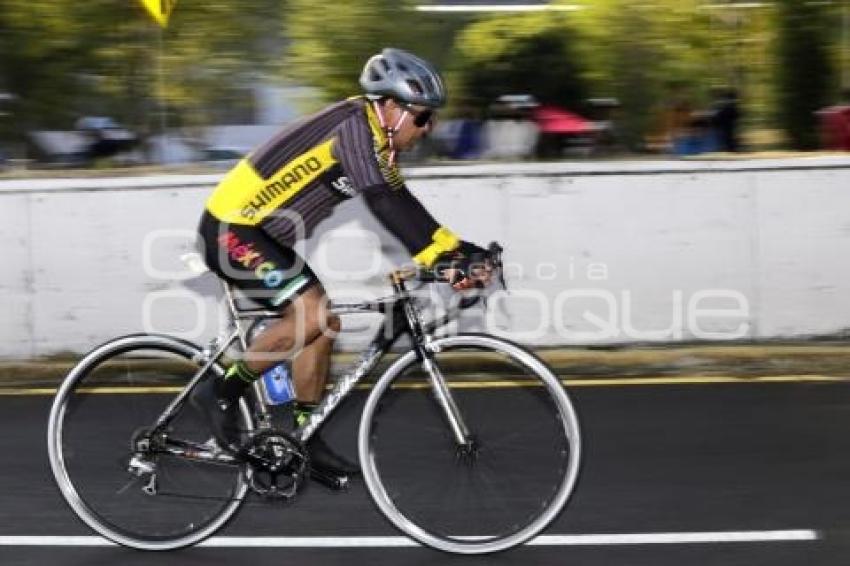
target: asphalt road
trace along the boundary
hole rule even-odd
[[[310,564],[320,566],[335,564],[541,564],[659,566],[748,565],[846,565],[850,551],[850,382],[726,383],[579,386],[571,391],[582,420],[586,454],[580,484],[568,508],[544,534],[576,536],[541,546],[526,546],[488,557],[457,557],[420,547],[384,548],[195,548],[158,555],[115,547],[46,546],[53,538],[16,539],[11,537],[90,537],[94,534],[76,519],[55,489],[46,456],[45,433],[50,397],[42,395],[0,396],[0,565],[141,565]],[[311,487],[294,504],[284,507],[255,502],[245,506],[235,520],[219,534],[223,537],[399,537],[377,512],[359,481],[347,493],[331,493],[318,486]],[[812,540],[782,540],[766,542],[682,542],[680,537],[702,533],[712,539],[724,533],[780,533],[789,531],[809,533]],[[331,438],[353,454],[358,399],[354,399],[330,425]],[[626,545],[622,538],[586,538],[598,534],[638,534],[648,537]],[[661,535],[672,536],[673,542],[659,544]]]

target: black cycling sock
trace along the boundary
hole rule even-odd
[[[318,405],[317,403],[312,403],[297,401],[295,401],[292,406],[292,410],[294,419],[295,426],[299,427],[306,423],[312,413]]]
[[[221,389],[221,395],[229,399],[236,399],[242,396],[250,384],[257,380],[260,376],[255,373],[246,366],[244,362],[240,360],[234,363],[227,371],[224,377]]]

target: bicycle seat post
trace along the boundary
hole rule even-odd
[[[239,330],[239,337],[243,350],[247,350],[247,339],[246,334],[240,323],[239,309],[236,302],[235,292],[232,284],[226,281],[222,281],[223,288],[228,308],[228,327],[234,327]]]
[[[249,344],[249,336],[251,325],[243,325],[243,320],[255,320],[264,316],[275,317],[275,312],[259,311],[240,308],[237,301],[236,290],[230,282],[222,281],[225,296],[228,308],[229,326],[235,329],[238,335],[242,357],[247,355]],[[266,404],[262,378],[251,384],[250,390],[253,394],[254,400],[253,406],[258,428],[266,430],[272,427],[272,416]]]

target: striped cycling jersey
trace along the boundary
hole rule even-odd
[[[287,126],[270,140],[243,159],[224,177],[208,200],[205,208],[222,222],[259,227],[282,246],[291,247],[298,241],[310,236],[317,224],[332,213],[333,209],[344,200],[361,194],[375,217],[402,242],[418,263],[430,266],[441,253],[455,249],[459,244],[458,238],[447,229],[440,226],[408,189],[397,167],[388,163],[389,147],[387,138],[370,103],[364,97],[356,97],[332,105],[317,113]]]

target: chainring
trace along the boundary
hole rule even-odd
[[[286,432],[274,429],[260,431],[252,435],[245,444],[242,455],[246,462],[245,479],[252,491],[265,498],[276,500],[288,500],[293,498],[302,486],[307,475],[308,467],[306,452],[302,444]]]

